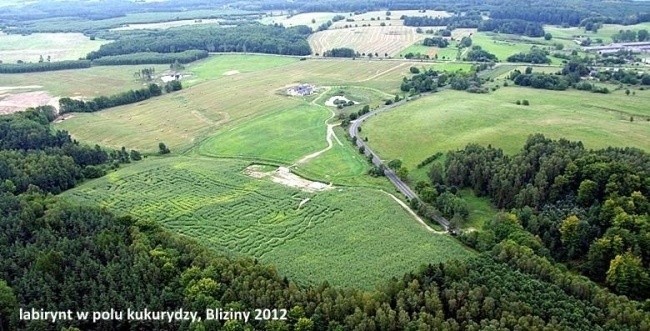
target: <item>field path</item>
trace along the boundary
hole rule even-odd
[[[388,195],[392,198],[410,214],[423,226],[430,232],[440,234],[445,234],[448,232],[443,231],[439,231],[432,228],[423,220],[405,203],[394,195],[384,191],[382,190],[380,191]]]
[[[357,81],[360,82],[364,82],[372,80],[385,74],[392,71],[404,66],[404,65],[408,64],[407,62],[403,62],[389,69],[385,70],[367,78]]]

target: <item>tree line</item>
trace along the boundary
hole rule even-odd
[[[59,100],[60,107],[59,112],[62,114],[74,112],[95,112],[103,109],[139,102],[162,94],[163,90],[168,93],[182,89],[182,84],[177,79],[164,84],[163,87],[154,83],[145,88],[135,90],[131,90],[110,96],[99,96],[87,101],[66,97]]]
[[[25,63],[20,63],[12,64],[0,63],[0,73],[12,74],[17,73],[38,72],[77,69],[89,68],[94,65],[102,66],[115,65],[163,64],[168,64],[179,63],[184,64],[199,60],[208,57],[209,53],[204,50],[190,50],[176,53],[167,53],[145,52],[101,57],[93,60],[74,60],[49,62]]]
[[[191,50],[204,50],[210,52],[252,52],[289,55],[308,55],[312,52],[306,38],[312,32],[310,28],[305,26],[286,28],[276,25],[266,25],[252,24],[232,28],[208,27],[197,29],[182,28],[156,31],[125,36],[115,41],[101,46],[99,50],[88,53],[87,59],[93,60],[103,57],[144,52],[173,53]]]
[[[545,32],[541,23],[515,19],[489,19],[487,20],[481,20],[477,27],[478,31],[490,31],[500,33],[514,34],[532,37],[541,37],[545,35]]]
[[[519,53],[511,55],[507,59],[508,62],[518,62],[538,64],[549,64],[553,61],[548,57],[549,53],[548,51],[541,49],[537,47],[532,47],[529,53]]]
[[[62,70],[89,68],[93,64],[88,60],[71,60],[67,61],[44,62],[28,63],[0,63],[0,73],[9,74],[17,73],[38,72]]]
[[[183,52],[173,53],[139,52],[137,53],[109,56],[98,58],[92,61],[92,65],[100,65],[104,66],[109,65],[129,65],[152,64],[169,64],[178,63],[185,64],[205,58],[209,56],[208,50],[188,50]]]
[[[588,150],[579,142],[549,139],[539,134],[530,136],[520,152],[509,157],[500,149],[472,144],[462,150],[448,153],[443,167],[431,167],[429,174],[433,184],[472,188],[477,195],[489,197],[497,208],[511,210],[509,214],[493,220],[483,228],[483,233],[468,235],[468,243],[480,250],[487,249],[502,240],[510,239],[549,259],[568,263],[576,270],[596,281],[605,283],[612,290],[631,298],[643,300],[650,298],[650,226],[648,197],[650,193],[650,155],[641,150],[632,148],[609,148],[598,150]]]

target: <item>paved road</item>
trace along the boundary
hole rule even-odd
[[[356,137],[356,143],[358,147],[364,147],[365,155],[372,156],[372,163],[376,166],[385,168],[384,169],[385,176],[394,184],[396,188],[410,200],[415,199],[420,200],[416,193],[412,191],[408,185],[398,177],[394,171],[384,165],[382,160],[378,157],[376,153],[370,149],[368,145],[358,136],[360,125],[368,118],[375,115],[392,109],[405,103],[407,101],[403,100],[387,106],[384,106],[376,110],[363,115],[350,123],[349,130],[350,137]],[[437,216],[433,218],[448,231],[449,226],[449,221],[442,217]]]

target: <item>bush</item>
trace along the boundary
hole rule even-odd
[[[516,102],[516,105],[521,105],[521,101],[520,100],[516,100],[515,104]]]
[[[530,104],[528,100],[524,99],[522,102],[522,105],[527,106],[531,105]]]

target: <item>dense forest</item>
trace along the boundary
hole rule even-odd
[[[52,131],[48,125],[55,117],[55,109],[49,105],[30,110],[0,117],[0,185],[0,192],[18,194],[32,190],[55,193],[59,193],[74,186],[81,179],[98,177],[109,167],[117,167],[121,163],[127,163],[141,158],[140,153],[136,151],[128,152],[124,149],[117,151],[107,151],[97,146],[92,147],[83,145],[72,139],[66,131]]]
[[[99,50],[89,53],[87,58],[93,60],[103,57],[144,52],[173,53],[194,50],[203,50],[211,52],[253,52],[289,55],[308,55],[312,52],[306,39],[312,30],[305,26],[300,26],[292,28],[286,28],[279,26],[249,25],[225,29],[217,27],[207,27],[199,29],[173,29],[136,34],[121,38],[111,43],[102,45]]]
[[[541,135],[532,135],[520,152],[511,156],[496,148],[471,145],[462,150],[448,153],[443,167],[432,166],[429,174],[433,185],[441,185],[472,188],[477,195],[489,197],[497,208],[512,210],[510,214],[487,225],[482,232],[467,235],[466,242],[481,251],[505,239],[510,239],[533,250],[538,254],[569,264],[593,280],[607,284],[612,290],[636,299],[650,299],[650,226],[648,197],[650,193],[650,155],[640,150],[631,148],[610,148],[599,150],[588,150],[579,142],[548,139]]]

